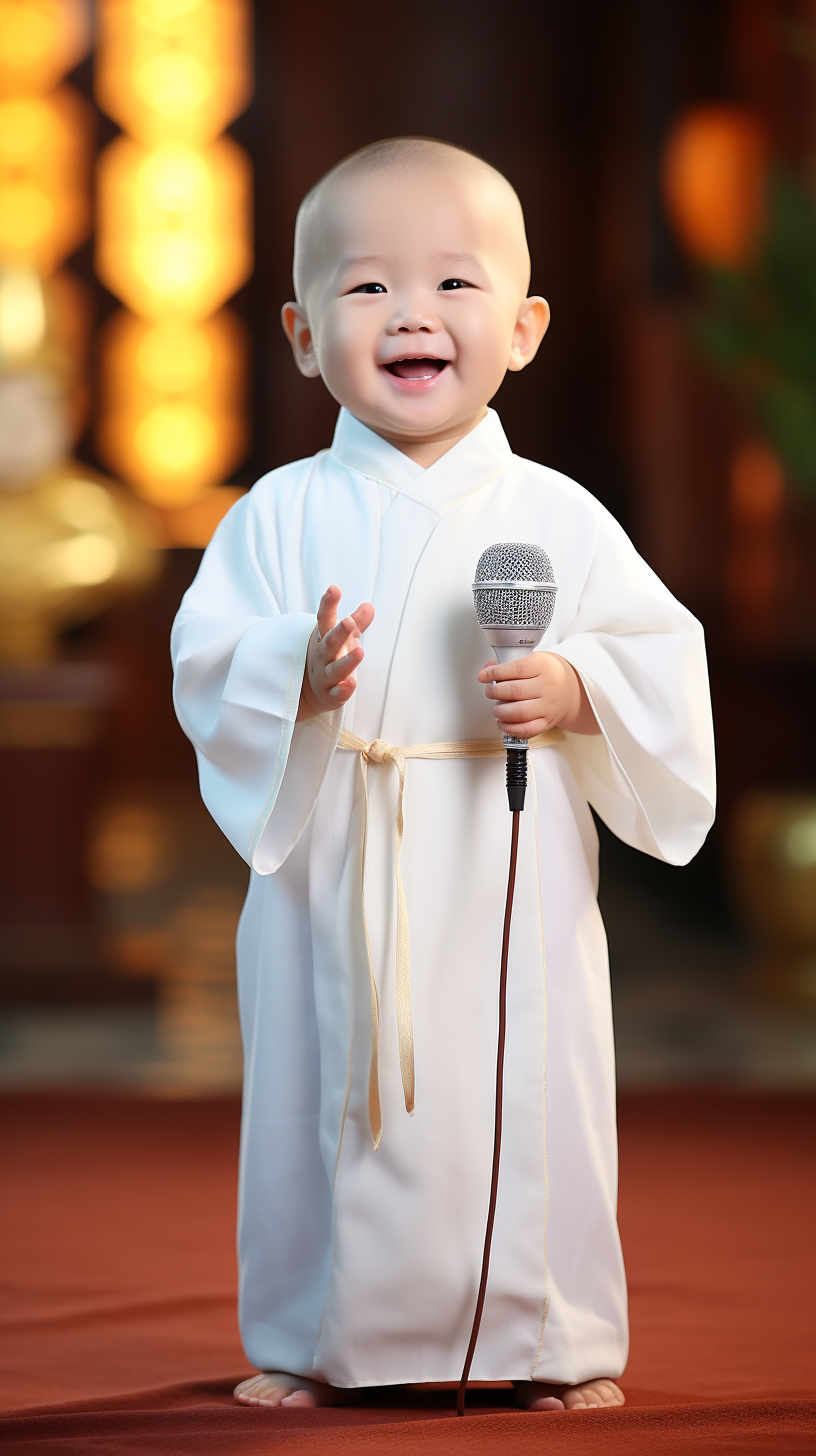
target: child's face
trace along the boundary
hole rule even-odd
[[[420,441],[472,426],[480,419],[508,369],[521,369],[533,355],[547,326],[548,312],[543,299],[526,299],[528,260],[520,213],[511,210],[505,192],[467,169],[430,168],[426,170],[358,176],[336,185],[322,204],[319,225],[313,228],[302,306],[286,305],[283,321],[303,373],[320,374],[334,398],[378,433],[395,440]]]

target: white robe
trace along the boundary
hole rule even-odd
[[[371,765],[365,902],[380,1009],[381,1146],[373,1150],[368,1116],[369,974],[361,910],[362,778],[358,755],[335,748],[340,727],[396,745],[493,737],[497,727],[476,674],[490,655],[474,614],[470,583],[483,548],[506,539],[536,542],[550,554],[558,587],[554,620],[540,647],[568,658],[581,676],[603,729],[602,737],[573,736],[531,754],[536,788],[523,815],[510,961],[504,1135],[490,1280],[471,1378],[572,1381],[622,1372],[627,1356],[626,1285],[617,1229],[614,1055],[606,941],[597,903],[597,840],[589,803],[624,841],[671,863],[685,863],[701,845],[714,816],[713,740],[702,629],[641,560],[618,525],[592,496],[559,473],[513,456],[495,412],[426,471],[342,410],[331,450],[265,475],[222,521],[182,604],[173,633],[177,713],[197,751],[203,800],[253,873],[238,936],[238,983],[245,1061],[239,1212],[240,1320],[246,1353],[257,1368],[315,1375],[343,1387],[458,1379],[474,1312],[490,1181],[499,962],[510,830],[502,759],[407,763],[403,870],[410,920],[417,1111],[408,1117],[403,1101],[396,1030],[394,828],[397,775],[392,765]],[[333,581],[341,586],[344,613],[368,599],[376,606],[356,691],[343,713],[295,726],[305,654],[321,592]]]

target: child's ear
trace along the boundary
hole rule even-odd
[[[283,329],[291,345],[296,363],[301,373],[308,377],[319,377],[320,372],[315,353],[312,335],[306,315],[301,305],[295,302],[287,302],[282,309],[281,315]]]
[[[546,332],[550,321],[550,308],[545,299],[539,296],[526,298],[520,308],[514,330],[508,367],[509,371],[520,371],[533,359]]]

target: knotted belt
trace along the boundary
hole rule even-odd
[[[379,1147],[382,1131],[378,1070],[379,1008],[365,904],[365,873],[368,820],[368,764],[393,764],[398,774],[398,792],[395,827],[395,868],[397,899],[396,974],[396,1007],[400,1068],[406,1111],[413,1114],[415,1085],[411,996],[409,919],[401,871],[401,852],[404,830],[403,804],[406,763],[408,759],[445,760],[502,757],[506,748],[500,739],[429,743],[400,747],[376,739],[369,742],[343,728],[337,743],[338,748],[359,753],[365,801],[361,883],[362,910],[369,967],[372,1029],[369,1087],[369,1118],[374,1147]],[[555,728],[529,739],[530,750],[563,741],[562,730]]]

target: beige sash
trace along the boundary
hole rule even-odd
[[[414,1064],[410,972],[410,939],[408,914],[401,872],[401,849],[404,829],[403,812],[405,766],[408,759],[445,760],[496,757],[504,755],[506,747],[500,739],[417,744],[406,747],[393,746],[379,739],[368,742],[343,728],[336,747],[358,753],[360,757],[365,799],[361,878],[362,909],[369,965],[372,1029],[369,1086],[369,1113],[371,1132],[375,1148],[379,1146],[382,1130],[378,1074],[379,1010],[365,906],[365,865],[368,818],[368,764],[392,764],[396,767],[399,781],[395,828],[395,857],[397,904],[396,974],[396,1007],[400,1066],[406,1111],[412,1114],[414,1107]],[[563,741],[564,733],[558,727],[529,739],[530,750]]]

